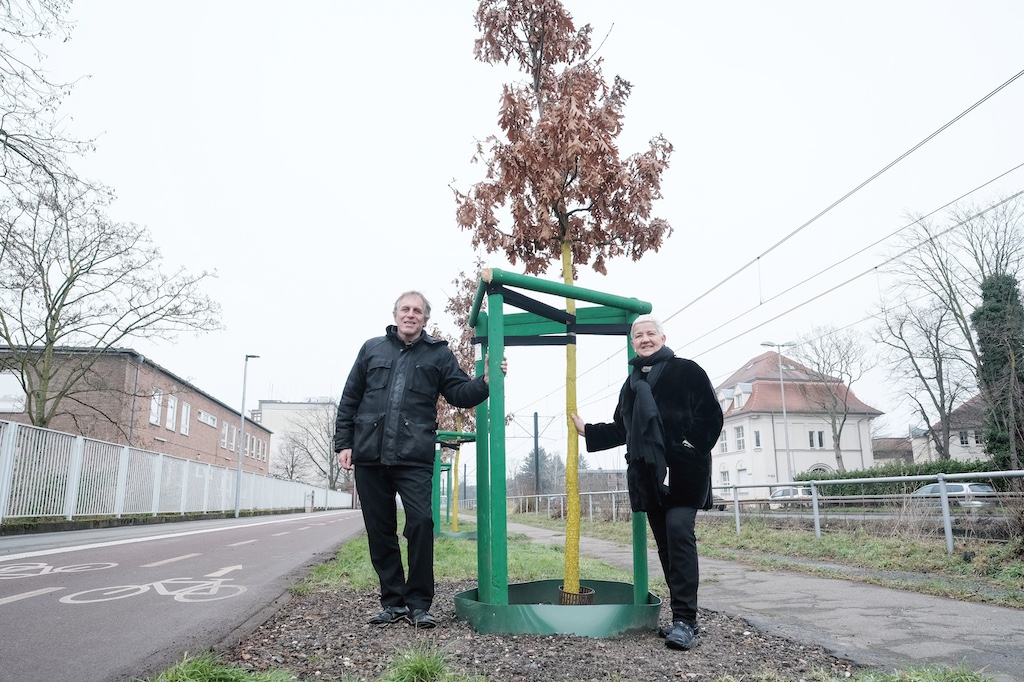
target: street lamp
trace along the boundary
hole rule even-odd
[[[787,412],[786,407],[784,383],[782,360],[781,349],[791,347],[798,345],[794,342],[777,343],[765,341],[759,345],[766,347],[774,347],[777,351],[780,382],[780,388],[783,420],[784,424],[784,439],[786,452],[788,475],[788,482],[792,482],[795,476],[793,468],[792,458],[789,437]]]
[[[258,358],[261,356],[247,354],[245,356],[243,378],[241,413],[241,423],[239,433],[239,439],[236,444],[237,464],[235,506],[235,519],[240,516],[241,489],[242,481],[242,463],[245,425],[245,402],[248,361],[254,358]]]

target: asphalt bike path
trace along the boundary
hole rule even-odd
[[[363,531],[362,515],[353,509],[340,511],[167,524],[111,532],[75,531],[42,535],[0,538],[0,682],[111,682],[144,678],[178,663],[186,653],[196,655],[225,641],[241,639],[261,624],[286,602],[290,587],[303,578],[313,566],[333,557],[339,545]]]

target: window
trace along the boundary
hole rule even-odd
[[[191,408],[190,404],[182,401],[181,408],[180,434],[188,436],[189,435],[190,425],[190,418]]]
[[[745,451],[745,435],[743,426],[739,426],[734,428],[736,447],[736,451]]]
[[[228,433],[229,425],[225,422],[222,429],[220,448],[227,449],[228,441]]]
[[[819,449],[824,447],[823,442],[823,431],[819,431],[817,432],[818,440],[818,445]]]
[[[0,412],[13,413],[21,413],[25,411],[26,395],[17,376],[11,372],[0,373]]]
[[[162,407],[163,394],[161,390],[157,389],[154,389],[151,402],[150,419],[150,423],[159,426]]]
[[[726,486],[730,485],[730,474],[728,470],[724,470],[720,472],[721,476],[721,485]]]
[[[228,449],[233,452],[235,451],[236,444],[237,428],[231,425],[231,431]],[[239,452],[241,448],[241,444],[239,442]]]
[[[719,445],[719,453],[727,453],[727,436],[725,430],[723,430],[720,436]]]
[[[754,444],[755,448],[761,448],[761,441],[760,432],[757,430],[753,431],[754,440]]]
[[[176,427],[177,411],[177,406],[178,400],[176,396],[170,395],[167,399],[167,405],[166,428],[173,431]]]
[[[814,434],[813,430],[808,432],[809,438],[809,446],[810,448],[814,448]]]
[[[206,424],[212,427],[216,427],[218,422],[217,417],[206,412],[202,410],[199,410],[198,419],[199,422]]]
[[[823,443],[824,437],[823,439],[824,431],[818,431],[816,432],[812,431],[808,431],[809,439],[809,447],[813,449],[814,447],[820,448],[824,447]],[[817,436],[817,446],[815,443],[815,433]]]
[[[960,444],[965,446],[969,444],[968,431],[964,430],[959,431],[959,436]]]
[[[979,445],[983,445],[983,435],[981,430],[974,430],[974,436],[975,444]]]

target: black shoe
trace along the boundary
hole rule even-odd
[[[425,609],[418,608],[411,611],[410,621],[415,628],[431,629],[437,626],[437,620]]]
[[[674,621],[671,629],[666,637],[666,647],[679,650],[689,650],[694,646],[696,639],[696,635],[693,627],[682,621]]]
[[[383,611],[369,619],[369,624],[381,625],[385,625],[393,623],[397,621],[407,619],[409,614],[409,607],[401,606],[386,606]]]
[[[658,632],[658,636],[661,638],[666,638],[672,629],[672,625],[668,625],[659,627]],[[695,623],[692,627],[695,637],[700,635],[701,629],[699,623]]]

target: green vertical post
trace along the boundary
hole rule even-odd
[[[493,535],[491,529],[490,501],[492,497],[489,485],[490,476],[489,445],[491,437],[489,426],[489,398],[476,407],[476,439],[477,465],[476,469],[478,541],[478,595],[480,603],[493,604],[492,575]],[[482,310],[477,317],[475,330],[478,337],[486,339],[488,334],[488,314]],[[484,358],[489,350],[487,341],[480,344],[481,352],[475,363],[475,376],[483,376]],[[481,439],[480,434],[485,434]]]
[[[634,512],[632,517],[634,582],[634,604],[641,605],[648,603],[649,583],[647,553],[647,529],[646,512]]]
[[[433,527],[435,536],[439,534],[441,530],[440,515],[440,483],[441,461],[441,447],[439,443],[435,443],[435,455],[432,479],[432,501],[431,499]]]
[[[649,591],[649,570],[647,552],[647,518],[645,512],[634,512],[632,516],[633,547],[634,599],[634,605],[643,605],[647,603]],[[627,335],[626,346],[627,360],[631,360],[636,354],[632,346],[629,335]],[[638,315],[629,315],[631,325]],[[632,367],[627,364],[627,376]]]
[[[493,417],[489,422],[490,449],[491,527],[493,551],[492,596],[491,604],[508,605],[507,520],[506,491],[504,376],[500,367],[504,356],[504,329],[503,298],[502,294],[488,294],[488,348],[487,357],[490,392],[489,409]]]
[[[451,524],[451,510],[452,488],[452,470],[450,465],[446,470],[446,479],[445,498],[446,502],[445,517],[445,521],[447,524]]]

